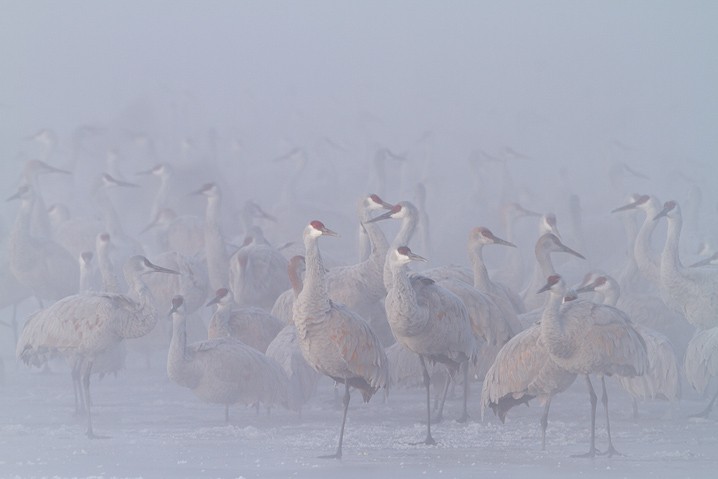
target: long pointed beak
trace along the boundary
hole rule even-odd
[[[580,287],[574,290],[578,294],[579,294],[587,292],[591,292],[595,291],[595,283],[593,283]]]
[[[552,286],[550,283],[546,283],[545,285],[536,292],[536,294],[539,294],[548,291],[551,287]]]
[[[669,208],[665,207],[653,218],[654,221],[659,219],[659,218],[667,216],[668,212],[673,208]]]
[[[43,162],[42,164],[43,168],[43,173],[53,173],[68,174],[72,174],[72,172],[70,171],[54,167]]]
[[[689,266],[691,268],[704,266],[712,264],[714,261],[718,260],[718,252],[710,256]]]
[[[159,266],[152,263],[150,263],[150,267],[155,271],[153,272],[159,272],[163,273],[179,275],[182,274],[177,271]]]
[[[20,199],[23,193],[24,193],[22,189],[20,189],[14,194],[7,198],[6,199],[7,202],[12,201],[18,199]]]
[[[220,296],[216,296],[216,297],[207,302],[205,306],[208,307],[209,307],[213,305],[218,304],[221,298]]]
[[[140,236],[156,226],[157,224],[157,218],[143,228],[139,233]]]
[[[518,208],[520,212],[521,212],[523,216],[530,216],[537,217],[541,216],[541,214],[537,212],[524,208],[518,204]]]
[[[641,179],[650,179],[648,176],[634,169],[629,166],[624,164],[624,167],[626,171],[630,173],[634,176]]]
[[[429,261],[425,258],[412,252],[410,252],[406,255],[413,261],[427,262]]]
[[[634,209],[640,204],[636,201],[615,209],[610,212],[613,213]]]
[[[338,236],[340,235],[330,229],[325,227],[326,228],[322,229],[322,235],[339,237]]]
[[[391,218],[393,211],[391,210],[380,215],[370,219],[365,222],[366,223],[372,223],[383,220]]]
[[[570,248],[565,245],[561,244],[561,251],[568,253],[585,260],[586,258],[581,254]]]
[[[510,242],[495,236],[494,236],[493,240],[494,244],[502,245],[516,248],[516,245]]]

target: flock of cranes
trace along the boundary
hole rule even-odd
[[[20,203],[7,243],[2,272],[3,306],[15,305],[33,296],[40,308],[26,319],[16,338],[16,356],[26,363],[39,366],[58,356],[69,362],[77,412],[86,414],[86,435],[94,438],[90,375],[119,371],[127,354],[141,352],[148,357],[161,352],[166,358],[167,376],[176,384],[190,389],[202,400],[224,406],[226,422],[232,404],[298,410],[315,395],[322,375],[344,386],[343,411],[336,452],[326,457],[341,458],[352,388],[358,390],[366,403],[380,390],[400,387],[403,380],[425,386],[426,435],[421,444],[433,445],[432,425],[443,418],[443,407],[453,383],[463,388],[460,422],[469,420],[470,388],[481,387],[481,410],[492,409],[503,422],[511,408],[536,398],[546,404],[540,421],[544,448],[551,400],[572,385],[578,374],[586,378],[591,408],[591,429],[588,456],[599,454],[595,441],[597,397],[590,376],[600,376],[609,455],[618,453],[612,443],[605,376],[616,376],[634,401],[634,414],[638,413],[637,400],[660,398],[675,402],[681,395],[681,377],[702,394],[718,373],[718,272],[708,260],[686,268],[680,260],[681,206],[674,200],[661,205],[653,195],[634,195],[628,204],[613,211],[626,223],[629,255],[622,270],[612,276],[595,267],[572,289],[565,278],[586,265],[574,260],[553,265],[554,252],[587,259],[562,241],[554,214],[539,214],[510,201],[503,206],[505,240],[483,225],[468,230],[468,266],[446,265],[410,272],[410,266],[428,261],[411,249],[416,232],[424,248],[431,249],[424,183],[417,188],[419,201],[389,202],[374,193],[362,196],[357,209],[359,257],[355,264],[345,258],[324,261],[319,238],[338,236],[318,217],[304,217],[303,251],[293,256],[296,246],[276,247],[265,237],[263,225],[276,230],[280,220],[249,199],[239,210],[237,225],[229,222],[220,177],[182,190],[170,163],[159,163],[136,173],[160,179],[141,233],[136,238],[126,233],[124,212],[108,192],[116,188],[138,190],[138,185],[120,178],[113,155],[113,171],[100,174],[92,197],[103,219],[70,216],[68,207],[58,202],[47,209],[39,176],[74,174],[39,160],[26,161],[18,191],[8,198]],[[519,218],[539,218],[533,260],[522,257],[514,229]],[[484,246],[501,245],[506,252],[501,268],[492,272],[484,259]],[[205,198],[205,217],[174,210],[169,206],[196,201],[198,195]],[[662,255],[653,254],[650,241],[663,217],[668,224]],[[394,218],[399,228],[389,243],[382,227]],[[443,379],[439,403],[432,408],[431,385]],[[386,158],[410,161],[380,148],[381,172]],[[718,395],[717,390],[702,415],[708,415]],[[534,274],[527,273],[526,263],[534,263]]]

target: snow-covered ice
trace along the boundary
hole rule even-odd
[[[613,380],[609,381],[610,406],[615,446],[625,456],[584,459],[568,457],[588,449],[589,406],[584,381],[578,381],[552,404],[547,437],[547,451],[541,451],[539,420],[541,409],[537,404],[512,410],[504,426],[489,412],[482,423],[478,402],[479,384],[474,384],[470,410],[473,420],[465,425],[451,420],[459,414],[460,402],[458,396],[447,403],[446,420],[433,428],[438,447],[414,446],[408,443],[423,439],[425,431],[422,389],[392,390],[386,402],[380,392],[365,406],[357,393],[352,396],[342,461],[316,458],[335,450],[341,413],[330,382],[322,381],[318,394],[300,415],[284,410],[261,411],[236,407],[231,410],[231,425],[224,424],[223,408],[204,403],[166,378],[159,356],[149,371],[140,359],[131,355],[127,369],[116,378],[94,379],[95,431],[110,438],[92,441],[84,436],[84,418],[73,418],[73,402],[69,373],[63,363],[53,362],[50,372],[38,372],[5,358],[5,382],[0,392],[2,407],[0,414],[0,477],[209,477],[236,478],[282,477],[403,478],[430,477],[713,477],[718,467],[718,433],[716,413],[706,420],[687,417],[703,408],[705,401],[687,392],[688,397],[674,407],[664,402],[642,403],[640,419],[632,420],[630,399]],[[597,446],[605,446],[604,418],[600,403],[597,418]]]

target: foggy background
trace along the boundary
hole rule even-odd
[[[414,2],[410,1],[326,2],[12,2],[4,1],[0,21],[0,153],[6,166],[2,184],[8,192],[15,186],[23,158],[40,156],[40,146],[25,139],[41,128],[53,128],[60,142],[50,162],[64,168],[83,161],[102,171],[106,147],[112,146],[127,151],[124,172],[132,176],[138,163],[160,162],[199,164],[208,154],[208,132],[216,134],[220,170],[234,182],[236,201],[254,197],[271,210],[294,167],[269,161],[298,145],[309,150],[302,192],[320,185],[326,190],[307,195],[323,202],[330,198],[353,209],[353,200],[371,187],[373,150],[382,145],[411,158],[410,166],[388,167],[387,200],[410,199],[416,181],[426,182],[427,206],[438,227],[449,205],[477,199],[468,159],[477,149],[498,157],[506,146],[530,158],[509,164],[516,186],[533,190],[534,210],[561,210],[553,191],[573,189],[587,206],[609,193],[608,169],[614,161],[626,162],[652,179],[635,185],[643,192],[685,194],[686,184],[668,186],[672,170],[680,169],[699,182],[715,176],[718,66],[716,24],[718,9],[714,2]],[[141,159],[128,148],[129,132],[150,134],[156,143],[156,159]],[[85,159],[72,148],[73,133],[82,125],[97,125],[110,130],[84,146]],[[499,204],[500,168],[489,167],[482,172],[483,200]],[[180,159],[180,142],[187,137],[193,141],[194,151]],[[715,213],[715,196],[704,188],[704,206]],[[467,218],[466,226],[490,222],[490,218]],[[610,206],[625,199],[614,194]],[[326,137],[342,150],[321,142]],[[465,229],[454,232],[464,240]]]
[[[100,216],[90,195],[100,173],[108,170],[107,153],[113,148],[120,152],[116,167],[126,180],[142,184],[140,191],[111,193],[128,233],[136,236],[146,224],[157,181],[135,175],[163,161],[177,170],[176,194],[185,212],[203,216],[205,202],[184,197],[209,180],[222,185],[228,237],[240,238],[239,211],[245,200],[254,199],[280,220],[265,231],[272,244],[299,241],[288,252],[302,252],[301,230],[310,219],[321,219],[342,237],[321,244],[330,264],[357,262],[356,202],[363,194],[378,193],[390,203],[416,199],[417,184],[425,185],[432,243],[411,243],[412,250],[430,259],[429,267],[450,263],[467,265],[466,241],[469,228],[484,224],[503,237],[500,204],[512,200],[540,213],[555,211],[564,242],[584,254],[588,262],[567,264],[566,273],[573,281],[592,267],[615,273],[625,261],[625,236],[620,218],[609,213],[635,192],[681,201],[685,217],[682,244],[685,263],[697,258],[701,241],[717,246],[718,180],[718,3],[713,1],[300,1],[0,1],[0,188],[5,198],[16,192],[25,160],[36,158],[73,172],[72,177],[42,177],[45,201],[67,203],[73,215]],[[175,405],[165,396],[177,394],[195,407],[189,429],[220,414],[178,387],[160,391],[150,379],[136,386],[127,374],[128,387],[109,382],[95,388],[102,401],[103,390],[140,391],[156,416],[138,410],[134,427],[162,431],[187,427],[187,418],[156,420]],[[268,442],[275,453],[297,450],[312,458],[335,441],[335,414],[327,427],[316,425],[327,414],[315,412],[313,437],[298,436],[300,419],[273,418],[290,423],[287,442],[279,442],[260,425],[248,432],[247,457]],[[695,477],[715,468],[709,453],[716,443],[714,423],[675,424],[673,473],[680,474],[699,446]],[[554,457],[500,456],[483,442],[458,472],[468,472],[471,461],[521,462],[520,476],[537,470],[550,477],[556,472]],[[646,444],[666,440],[663,430],[647,428],[628,440],[641,460],[620,469],[626,475],[664,472]],[[148,451],[163,450],[166,443],[211,448],[217,441],[234,440],[236,432],[210,429],[209,447],[203,431],[173,438],[154,436]],[[361,409],[354,395],[347,435],[351,456],[356,453],[357,423],[378,424],[372,409]],[[480,425],[452,425],[455,439],[440,435],[451,446],[490,439]],[[532,220],[519,225],[517,243],[529,268],[538,228]],[[5,244],[17,212],[18,202],[0,203],[0,233]],[[492,429],[489,435],[505,434],[503,444],[535,444],[515,422],[514,429]],[[584,242],[570,220],[569,195],[580,196]],[[385,162],[385,177],[376,169],[375,151],[385,147],[407,160]],[[55,132],[58,142],[51,151],[30,137],[45,127]],[[5,430],[4,438],[21,439],[31,458],[35,432]],[[582,388],[574,410],[557,414],[566,422],[585,418]],[[583,433],[566,426],[557,433],[559,445],[572,445]],[[402,427],[417,420],[414,390],[409,414],[394,406]],[[8,330],[2,328],[5,369],[14,368]],[[187,450],[176,445],[163,459],[180,465]],[[432,452],[419,450],[419,468],[404,472],[408,478],[432,461]],[[491,267],[500,269],[504,251],[485,251]],[[656,252],[666,238],[664,221],[654,233]],[[111,441],[98,445],[110,471]],[[51,394],[70,386],[63,371]],[[382,226],[390,241],[398,225],[383,221]],[[68,465],[64,473],[103,473]],[[136,463],[151,470],[154,458],[140,456]],[[437,465],[456,462],[439,449]],[[604,462],[580,471],[602,475]],[[533,407],[525,424],[535,425],[539,410]],[[394,443],[385,430],[378,449]],[[309,477],[314,463],[308,459],[300,465]],[[373,448],[372,437],[362,436],[361,448]],[[623,164],[650,178],[631,177]],[[76,425],[58,433],[74,439]],[[648,417],[656,418],[665,411],[655,406]],[[328,475],[343,471],[330,464]],[[131,468],[118,473],[132,475],[139,471]],[[24,305],[25,317],[36,305]]]

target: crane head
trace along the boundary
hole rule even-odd
[[[184,300],[183,296],[179,295],[175,295],[172,299],[171,304],[172,302],[171,310],[170,308],[169,315],[171,315],[174,313],[178,312],[179,308],[184,304]]]
[[[487,227],[480,226],[473,229],[470,234],[470,241],[475,244],[498,244],[512,247],[516,247],[516,245],[512,243],[502,239],[494,235]]]
[[[650,198],[648,195],[634,195],[635,197],[634,201],[623,206],[615,209],[610,212],[613,213],[639,208],[642,205],[648,202]]]
[[[666,202],[665,201],[663,209],[652,219],[656,220],[664,216],[670,218],[672,212],[678,211],[678,206],[677,202],[673,200],[670,200]]]
[[[16,193],[6,199],[6,201],[10,201],[18,199],[25,199],[30,198],[32,192],[31,188],[28,184],[24,184],[19,187]]]
[[[136,188],[140,186],[136,184],[120,180],[113,177],[108,173],[104,173],[101,178],[101,185],[106,188],[121,187],[129,187]]]
[[[89,264],[91,261],[93,257],[93,252],[89,251],[83,251],[80,256],[81,262],[85,264]]]
[[[312,220],[309,224],[307,228],[308,234],[313,237],[326,236],[338,236],[338,234],[325,226],[321,221],[317,220]]]
[[[382,199],[376,194],[370,194],[367,198],[367,205],[369,209],[391,209],[394,205],[388,203]]]
[[[226,288],[220,288],[215,292],[215,297],[206,304],[207,307],[217,304],[225,302],[229,300],[229,290]]]
[[[702,260],[690,265],[691,268],[698,267],[715,264],[718,260],[718,251],[710,256]]]
[[[405,264],[411,261],[416,261],[427,262],[427,259],[412,252],[408,246],[401,246],[396,249],[396,256],[400,264]]]
[[[548,277],[546,284],[542,288],[537,291],[537,294],[545,292],[554,289],[554,287],[558,285],[561,286],[563,283],[561,276],[557,274]]]
[[[209,182],[204,184],[201,188],[190,193],[189,195],[203,195],[209,197],[215,197],[219,196],[219,189],[217,185],[213,182]]]

